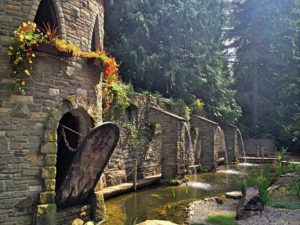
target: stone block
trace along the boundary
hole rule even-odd
[[[51,114],[52,118],[56,120],[56,121],[60,121],[60,120],[62,117],[64,113],[60,110],[56,108],[51,112]]]
[[[45,187],[46,191],[55,191],[56,180],[54,179],[46,179],[45,182]]]
[[[10,151],[10,141],[7,137],[3,136],[0,136],[0,154],[3,153],[9,153]]]
[[[41,192],[42,190],[42,186],[41,185],[38,185],[34,186],[29,186],[29,191],[32,192]]]
[[[5,188],[5,183],[6,182],[2,181],[0,183],[0,193],[4,192]]]
[[[44,154],[56,154],[57,152],[57,143],[55,142],[48,142],[44,143],[41,147],[41,153]]]
[[[55,203],[55,197],[56,195],[54,191],[47,191],[49,192],[44,192],[40,193],[40,201],[39,199],[40,204],[44,204]]]
[[[106,219],[106,208],[104,200],[103,192],[101,191],[97,191],[99,192],[94,192],[93,197],[92,195],[92,199],[91,208],[92,216],[96,222],[99,222]]]
[[[20,104],[16,104],[18,105],[13,109],[12,110],[10,113],[11,116],[14,117],[21,118],[25,118],[23,119],[27,118],[27,119],[31,117],[31,112],[27,104],[25,103],[18,103]]]
[[[49,154],[45,156],[46,165],[49,166],[55,166],[57,161],[57,155],[53,154],[49,155]]]
[[[57,130],[57,129],[59,125],[59,124],[58,120],[57,120],[52,117],[48,117],[45,123],[45,125],[46,129],[53,130]]]
[[[59,89],[51,88],[49,90],[49,96],[59,96],[60,90]]]
[[[42,168],[42,177],[45,179],[55,179],[56,175],[56,167],[54,166],[50,166]]]
[[[27,208],[31,208],[32,204],[32,199],[29,197],[25,197],[27,198],[24,198],[17,202],[14,206],[18,211],[23,211],[29,209]]]
[[[27,103],[33,103],[33,96],[16,95],[15,95],[11,95],[10,100],[11,103],[20,103],[18,102]]]
[[[45,141],[50,142],[56,142],[57,140],[57,131],[55,130],[46,130],[45,133]]]
[[[37,212],[36,221],[36,225],[56,225],[57,216],[56,209],[56,204],[45,204],[43,205],[38,205]]]

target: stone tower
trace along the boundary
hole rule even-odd
[[[64,39],[77,45],[83,51],[102,50],[104,32],[103,28],[104,12],[103,1],[95,0],[26,0],[22,1],[2,0],[0,4],[0,130],[0,224],[68,224],[80,215],[84,221],[90,219],[90,204],[79,205],[66,209],[57,209],[55,200],[58,166],[64,167],[72,153],[61,156],[57,155],[60,136],[59,125],[62,120],[71,125],[72,129],[84,134],[92,127],[102,122],[101,87],[101,78],[98,74],[96,68],[88,64],[86,59],[71,57],[67,58],[44,52],[35,52],[36,56],[31,74],[31,78],[26,81],[26,95],[21,95],[10,90],[12,69],[8,62],[7,49],[14,31],[22,22],[31,21],[40,24],[47,21],[52,25],[57,25],[59,35]],[[76,146],[82,137],[75,135],[74,141],[70,141],[70,145]],[[83,124],[87,124],[84,128]]]

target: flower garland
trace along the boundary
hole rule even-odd
[[[25,95],[26,78],[27,80],[31,74],[33,60],[35,57],[33,50],[33,46],[38,46],[43,43],[50,44],[56,47],[58,51],[72,53],[72,56],[86,58],[95,58],[101,60],[101,65],[99,66],[100,74],[103,74],[103,92],[104,112],[108,111],[112,104],[121,101],[121,102],[118,106],[123,109],[129,105],[129,100],[126,95],[125,86],[120,81],[118,73],[118,66],[114,57],[110,57],[104,51],[98,52],[82,52],[75,44],[69,43],[64,40],[57,37],[50,32],[43,32],[39,29],[38,29],[36,24],[32,22],[23,22],[22,25],[15,30],[12,43],[8,48],[9,61],[12,65],[13,69],[13,73],[12,77],[13,81],[13,90]]]
[[[36,24],[31,22],[26,23],[24,22],[14,33],[12,45],[8,47],[8,51],[9,61],[12,65],[13,69],[13,90],[25,94],[25,90],[24,88],[26,84],[26,77],[30,77],[30,73],[32,69],[33,58],[35,58],[35,54],[33,52],[32,47],[37,45],[45,40],[45,35],[38,29]]]

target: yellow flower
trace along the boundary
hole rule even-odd
[[[24,39],[24,35],[22,34],[19,35],[20,40],[23,40]]]
[[[21,80],[21,85],[24,86],[26,85],[26,83],[24,79],[22,82]]]
[[[24,73],[29,76],[30,76],[30,73],[27,68],[26,70],[25,68]]]
[[[32,55],[33,59],[35,56],[35,54],[33,52]]]
[[[32,64],[32,60],[29,59],[29,63]]]
[[[23,22],[22,26],[23,24],[23,27],[27,26],[27,23],[25,22]]]

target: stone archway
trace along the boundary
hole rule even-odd
[[[84,117],[88,116],[95,121],[95,126],[97,123],[97,119],[91,115],[97,115],[97,113],[92,113],[88,103],[82,96],[69,96],[69,98],[65,100],[51,111],[45,123],[45,135],[44,140],[41,146],[41,152],[44,156],[45,161],[45,165],[42,169],[42,173],[41,175],[44,184],[43,189],[39,197],[39,203],[37,211],[37,215],[36,224],[56,225],[57,221],[57,208],[55,200],[56,194],[56,183],[57,169],[56,165],[58,161],[58,138],[57,131],[59,127],[61,120],[64,119],[64,115],[73,114],[73,115],[79,112],[83,113]]]

